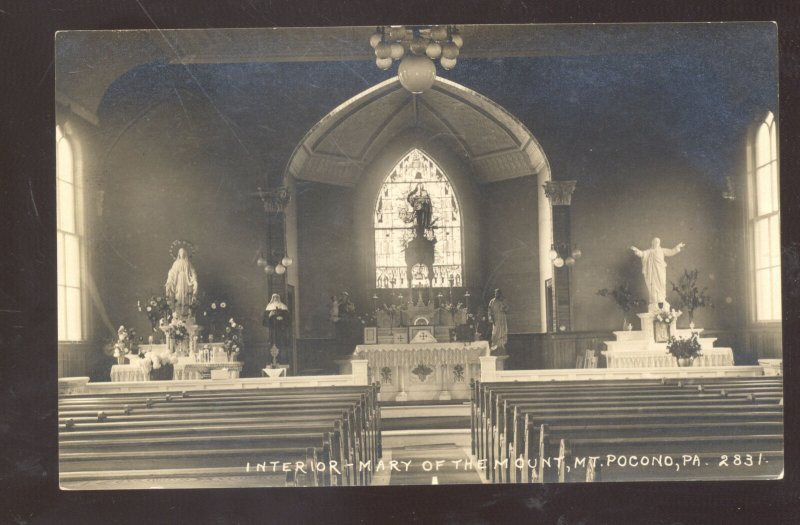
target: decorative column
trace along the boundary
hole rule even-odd
[[[550,201],[552,213],[553,239],[554,245],[552,249],[556,251],[556,255],[553,259],[561,258],[562,264],[558,265],[554,264],[553,273],[554,304],[553,308],[556,330],[557,332],[572,331],[572,306],[570,285],[571,275],[571,265],[564,264],[563,260],[571,254],[571,238],[570,211],[571,197],[576,185],[576,181],[570,180],[568,181],[548,181],[543,185],[545,194]]]
[[[292,308],[287,302],[287,268],[281,263],[286,255],[286,223],[285,210],[291,199],[291,192],[287,186],[282,186],[264,191],[258,187],[258,194],[262,201],[267,220],[266,253],[267,270],[273,269],[267,272],[267,300],[275,293],[279,294],[283,302]],[[293,328],[295,311],[289,311],[289,321],[286,326],[287,337],[291,342],[290,347],[280,349],[291,352],[292,374],[297,374],[297,359],[294,347]],[[283,270],[281,274],[276,269],[279,265]],[[274,341],[274,334],[270,334],[270,339]]]

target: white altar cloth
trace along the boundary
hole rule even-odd
[[[110,374],[112,382],[122,382],[145,381],[149,381],[149,376],[144,371],[142,367],[137,362],[136,364],[114,365],[112,366]]]
[[[470,342],[435,342],[395,344],[358,345],[352,355],[352,360],[367,360],[371,381],[380,381],[382,399],[399,401],[469,399],[469,383],[471,378],[478,378],[480,373],[480,357],[490,355],[490,348],[487,341]],[[350,372],[346,369],[349,362],[342,362],[342,375]]]
[[[639,351],[603,351],[607,361],[607,368],[652,368],[673,367],[677,366],[676,359],[665,350],[661,351],[643,350]],[[734,366],[733,352],[731,348],[716,347],[701,349],[701,355],[694,360],[693,366],[699,367],[716,366]]]
[[[228,378],[238,378],[242,369],[242,363],[234,361],[232,362],[209,362],[205,363],[195,362],[180,362],[174,366],[174,380],[186,380],[209,379],[211,370],[227,370],[228,374]]]
[[[353,355],[353,359],[367,359],[370,367],[397,366],[405,366],[422,364],[429,365],[454,364],[470,362],[477,362],[480,356],[488,356],[490,351],[488,341],[477,341],[475,342],[445,342],[397,344],[357,345]]]

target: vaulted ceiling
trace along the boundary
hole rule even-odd
[[[410,130],[418,130],[428,137],[436,136],[451,144],[470,166],[480,184],[535,174],[546,168],[546,160],[538,144],[525,127],[516,119],[490,100],[453,82],[437,79],[433,87],[421,95],[413,95],[403,89],[395,77],[360,94],[336,108],[311,129],[298,147],[289,165],[289,173],[300,179],[349,186],[357,184],[365,168],[393,138]]]

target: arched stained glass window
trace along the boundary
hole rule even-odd
[[[374,217],[376,288],[408,288],[405,253],[406,244],[414,238],[412,207],[408,199],[410,194],[421,189],[427,192],[431,199],[432,209],[431,223],[434,227],[426,233],[427,237],[436,239],[432,281],[433,287],[463,286],[462,245],[462,224],[461,209],[448,177],[432,159],[419,149],[414,149],[399,161],[383,182],[376,203]],[[427,268],[417,265],[413,270],[411,286],[428,286]]]

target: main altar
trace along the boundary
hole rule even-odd
[[[439,342],[427,331],[420,331],[410,343],[398,343],[358,345],[350,358],[367,360],[370,382],[380,381],[381,387],[381,399],[385,401],[455,400],[465,400],[470,398],[470,379],[480,379],[480,356],[489,356],[490,350],[488,341]],[[350,374],[350,359],[339,361],[341,374]]]

